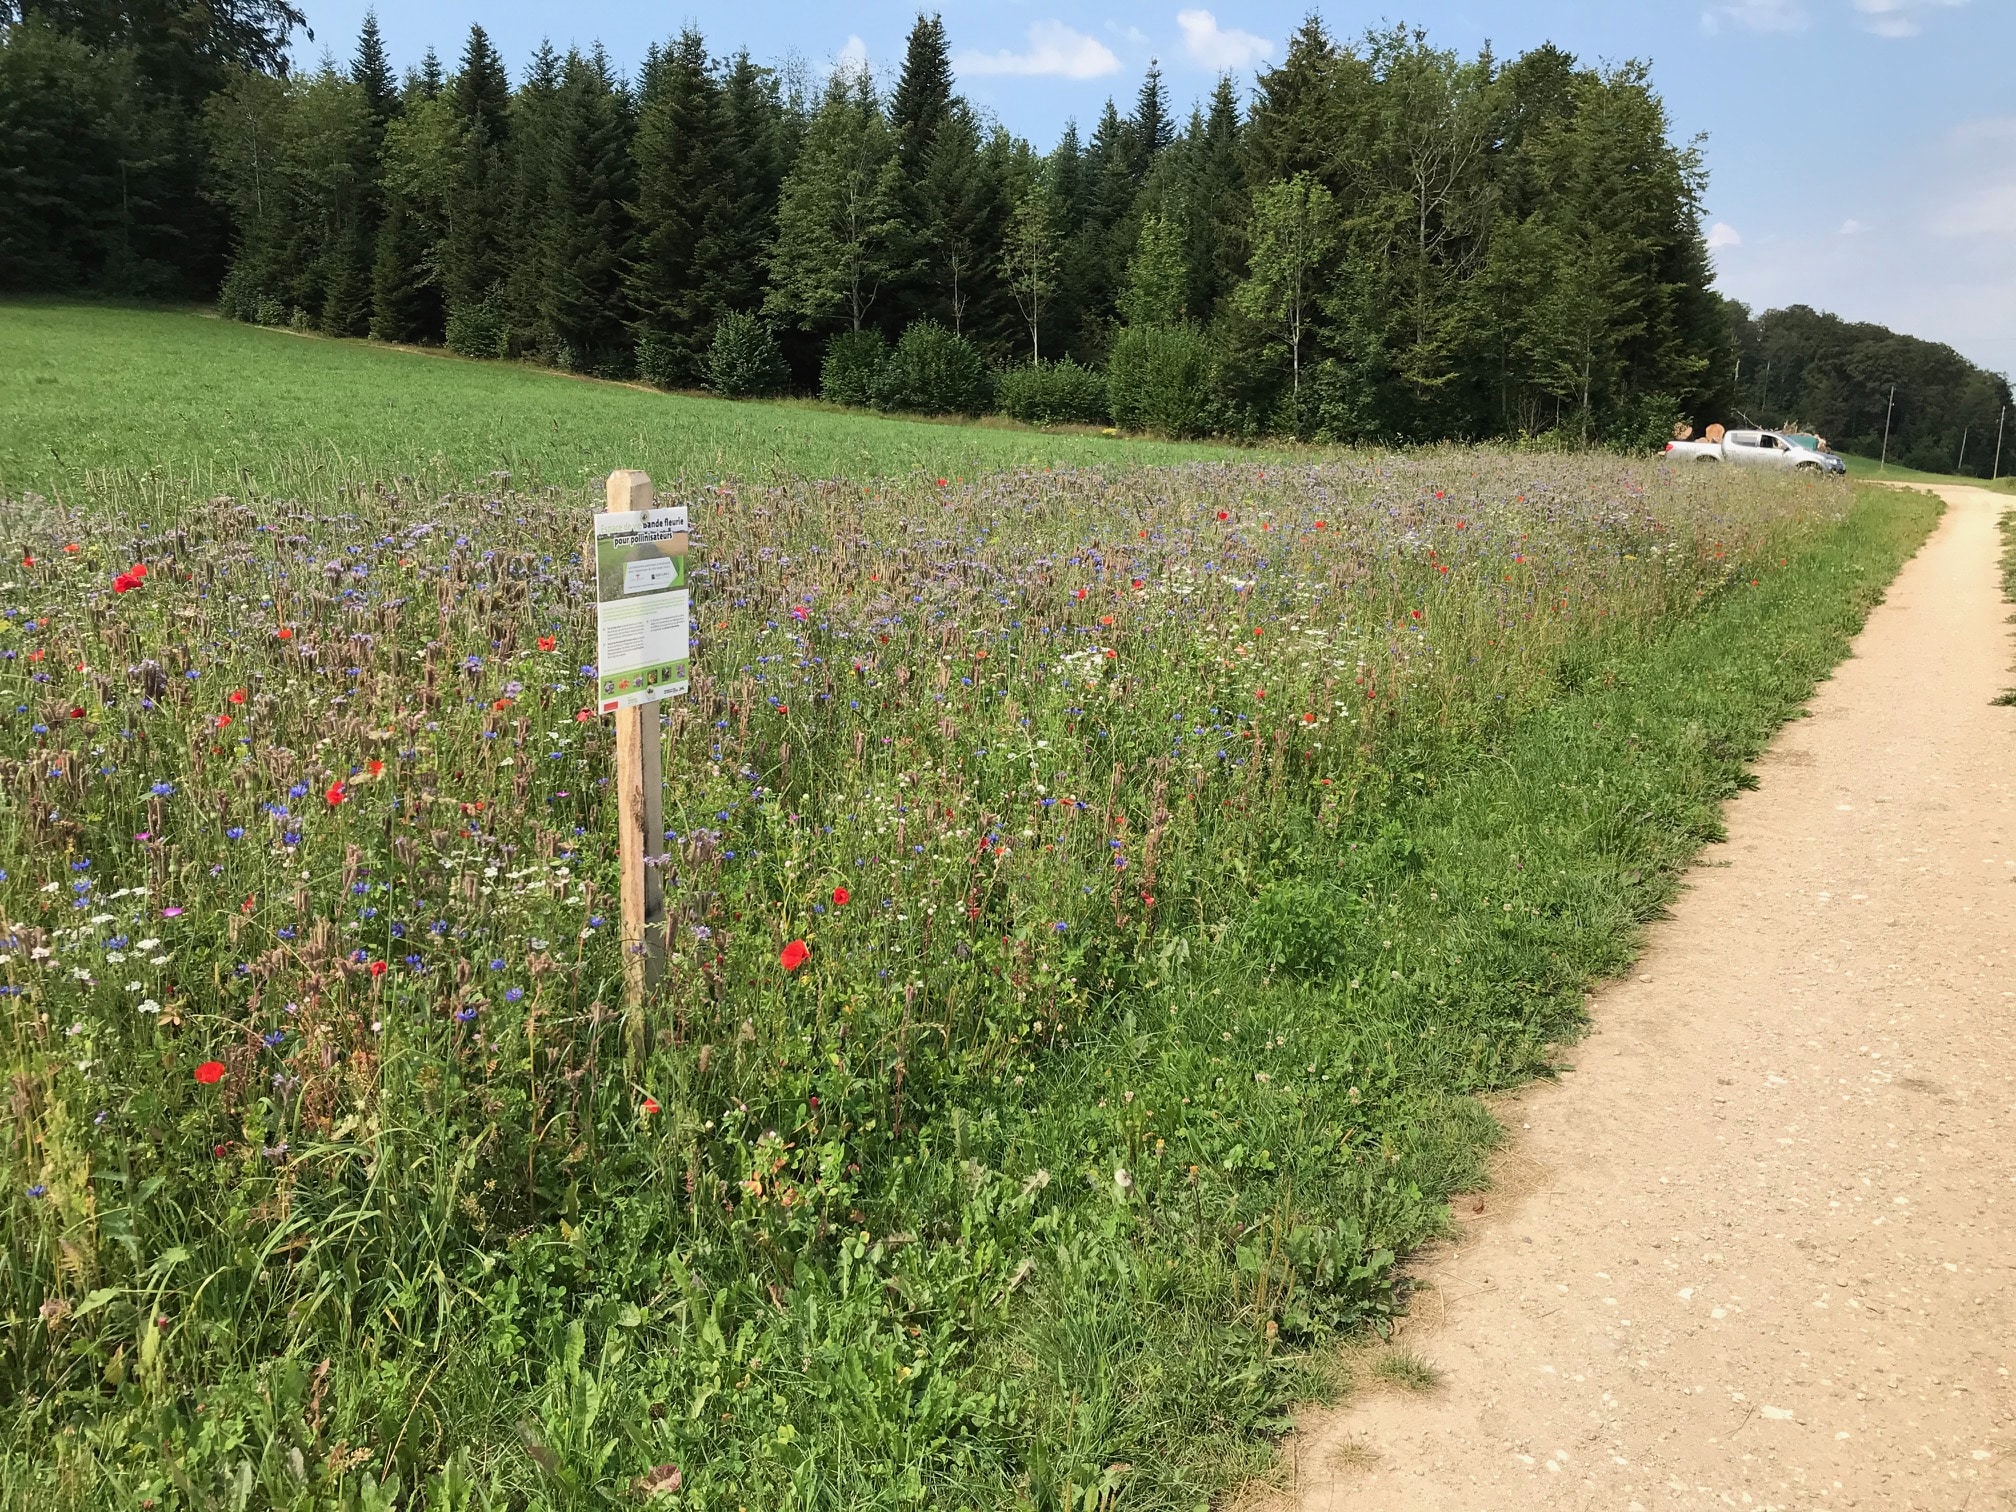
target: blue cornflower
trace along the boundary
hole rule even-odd
[[[285,1040],[285,1031],[281,1029],[275,1029],[262,1036],[263,1043],[269,1048],[276,1048]]]
[[[477,1010],[473,1007],[465,1007],[456,1011],[454,1015],[455,1020],[460,1023],[466,1023],[476,1018]]]
[[[297,846],[301,840],[301,834],[297,831],[289,831],[283,834],[283,844],[290,847]]]
[[[592,915],[588,921],[589,928],[598,928],[602,926],[604,922],[603,916],[597,915]]]
[[[243,827],[233,826],[226,830],[227,839],[234,841],[242,839],[244,832]]]
[[[151,791],[154,796],[161,797],[172,796],[175,791],[174,784],[166,782],[157,782],[151,785]]]
[[[435,920],[429,927],[429,932],[435,936],[439,936],[446,933],[449,927],[447,920]]]
[[[391,936],[395,938],[403,938],[406,933],[406,927],[403,922],[394,921],[389,927]]]
[[[489,968],[493,971],[498,971],[504,969],[506,962],[501,958],[493,958],[489,963]]]
[[[516,987],[512,987],[505,992],[505,1001],[514,1003],[522,999],[523,993],[522,989]]]
[[[1067,921],[1058,921],[1053,925],[1053,929],[1058,932],[1063,932],[1067,930],[1068,926]]]
[[[47,1189],[46,1185],[38,1183],[27,1187],[27,1195],[34,1200],[46,1197]]]

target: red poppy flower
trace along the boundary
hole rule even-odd
[[[375,777],[383,773],[385,763],[381,760],[374,759],[367,764],[367,769],[370,775]]]
[[[936,480],[936,485],[942,488],[948,486],[946,479],[941,477]]]
[[[538,636],[537,647],[541,652],[549,652],[555,649],[557,642],[556,636]]]
[[[1114,624],[1114,617],[1110,615],[1102,616],[1099,622],[1103,626],[1110,626]]]
[[[37,560],[31,555],[24,555],[22,562],[23,568],[32,568],[37,565]]]
[[[832,904],[837,907],[845,906],[850,900],[851,895],[845,886],[838,886],[832,890]]]
[[[1417,609],[1410,612],[1412,618],[1416,620],[1422,619],[1421,612]]]
[[[218,1083],[225,1074],[225,1066],[220,1061],[210,1060],[198,1065],[194,1070],[194,1078],[199,1084],[210,1085]]]
[[[657,1114],[661,1111],[660,1104],[653,1098],[647,1095],[640,1105],[642,1113],[648,1116]]]
[[[145,580],[148,570],[145,563],[135,565],[129,569],[130,574],[137,580]]]
[[[512,700],[507,697],[496,699],[491,706],[495,710],[504,710],[511,706]]]
[[[1086,590],[1081,587],[1074,591],[1074,598],[1081,601],[1086,598]]]
[[[86,711],[80,706],[73,706],[69,712],[69,717],[73,719],[83,719],[86,715]]]
[[[340,806],[349,796],[344,785],[340,780],[331,784],[325,793],[325,800],[331,807]]]
[[[66,554],[76,554],[80,549],[79,545],[75,543],[68,543],[64,545],[63,549]]]
[[[576,712],[575,719],[576,722],[587,722],[594,717],[592,709],[584,708]]]
[[[215,728],[222,729],[228,727],[232,722],[232,717],[227,714],[221,714],[215,717]]]
[[[235,705],[243,705],[247,699],[247,692],[243,689],[235,689],[228,694],[228,701]]]
[[[809,948],[803,940],[792,940],[780,952],[780,963],[785,971],[792,972],[799,968],[809,956]]]
[[[122,572],[115,577],[113,584],[115,592],[122,595],[139,587],[140,581],[129,573]]]
[[[1217,519],[1222,522],[1229,520],[1229,512],[1222,510],[1217,513]]]
[[[1255,691],[1255,699],[1264,701],[1266,695],[1266,690],[1262,688]]]
[[[1131,587],[1137,590],[1142,589],[1145,585],[1145,581],[1139,578],[1131,579]]]
[[[382,976],[388,968],[387,963],[381,959],[370,963],[369,972],[374,977]]]
[[[292,638],[294,634],[292,627],[282,626],[276,630],[277,638],[284,641]]]

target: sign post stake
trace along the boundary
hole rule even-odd
[[[646,994],[657,987],[664,973],[664,902],[662,873],[646,859],[663,851],[662,792],[662,731],[657,701],[621,707],[614,711],[621,890],[620,913],[627,999],[632,1007],[640,1006]],[[653,507],[653,489],[647,473],[618,469],[607,479],[605,509],[614,512],[646,511]]]

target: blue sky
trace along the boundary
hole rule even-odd
[[[1802,301],[1948,342],[1986,367],[2016,374],[2016,3],[1991,0],[1416,0],[1407,5],[1314,5],[1335,33],[1349,35],[1397,18],[1426,27],[1435,43],[1469,52],[1488,40],[1505,56],[1550,40],[1591,61],[1649,58],[1680,135],[1704,134],[1711,177],[1707,216],[1722,289],[1761,308]],[[1248,83],[1312,6],[1302,0],[947,0],[937,5],[951,35],[962,92],[1017,132],[1047,147],[1068,117],[1089,123],[1109,94],[1130,100],[1150,59],[1158,59],[1179,106],[1205,94],[1222,69]],[[563,8],[517,0],[383,0],[379,21],[402,69],[433,45],[450,68],[471,22],[480,21],[517,71],[542,37],[558,45],[603,43],[620,67],[633,68],[649,43],[694,22],[720,53],[747,47],[760,61],[795,61],[816,75],[843,57],[863,57],[880,76],[892,74],[918,5],[895,0],[816,5],[779,0],[686,0],[672,7],[627,0],[580,0]],[[296,50],[309,63],[327,46],[347,58],[368,0],[305,0],[317,40]]]

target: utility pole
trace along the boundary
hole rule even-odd
[[[1887,470],[1887,451],[1891,430],[1891,417],[1894,410],[1895,383],[1890,388],[1888,400],[1886,406],[1886,417],[1885,428],[1881,459],[1879,463],[1879,471]]]
[[[2004,428],[2006,425],[2007,405],[2001,409],[1998,421],[1997,439],[1995,452],[1994,465],[1991,481],[1999,481],[1999,465],[2002,448]]]

